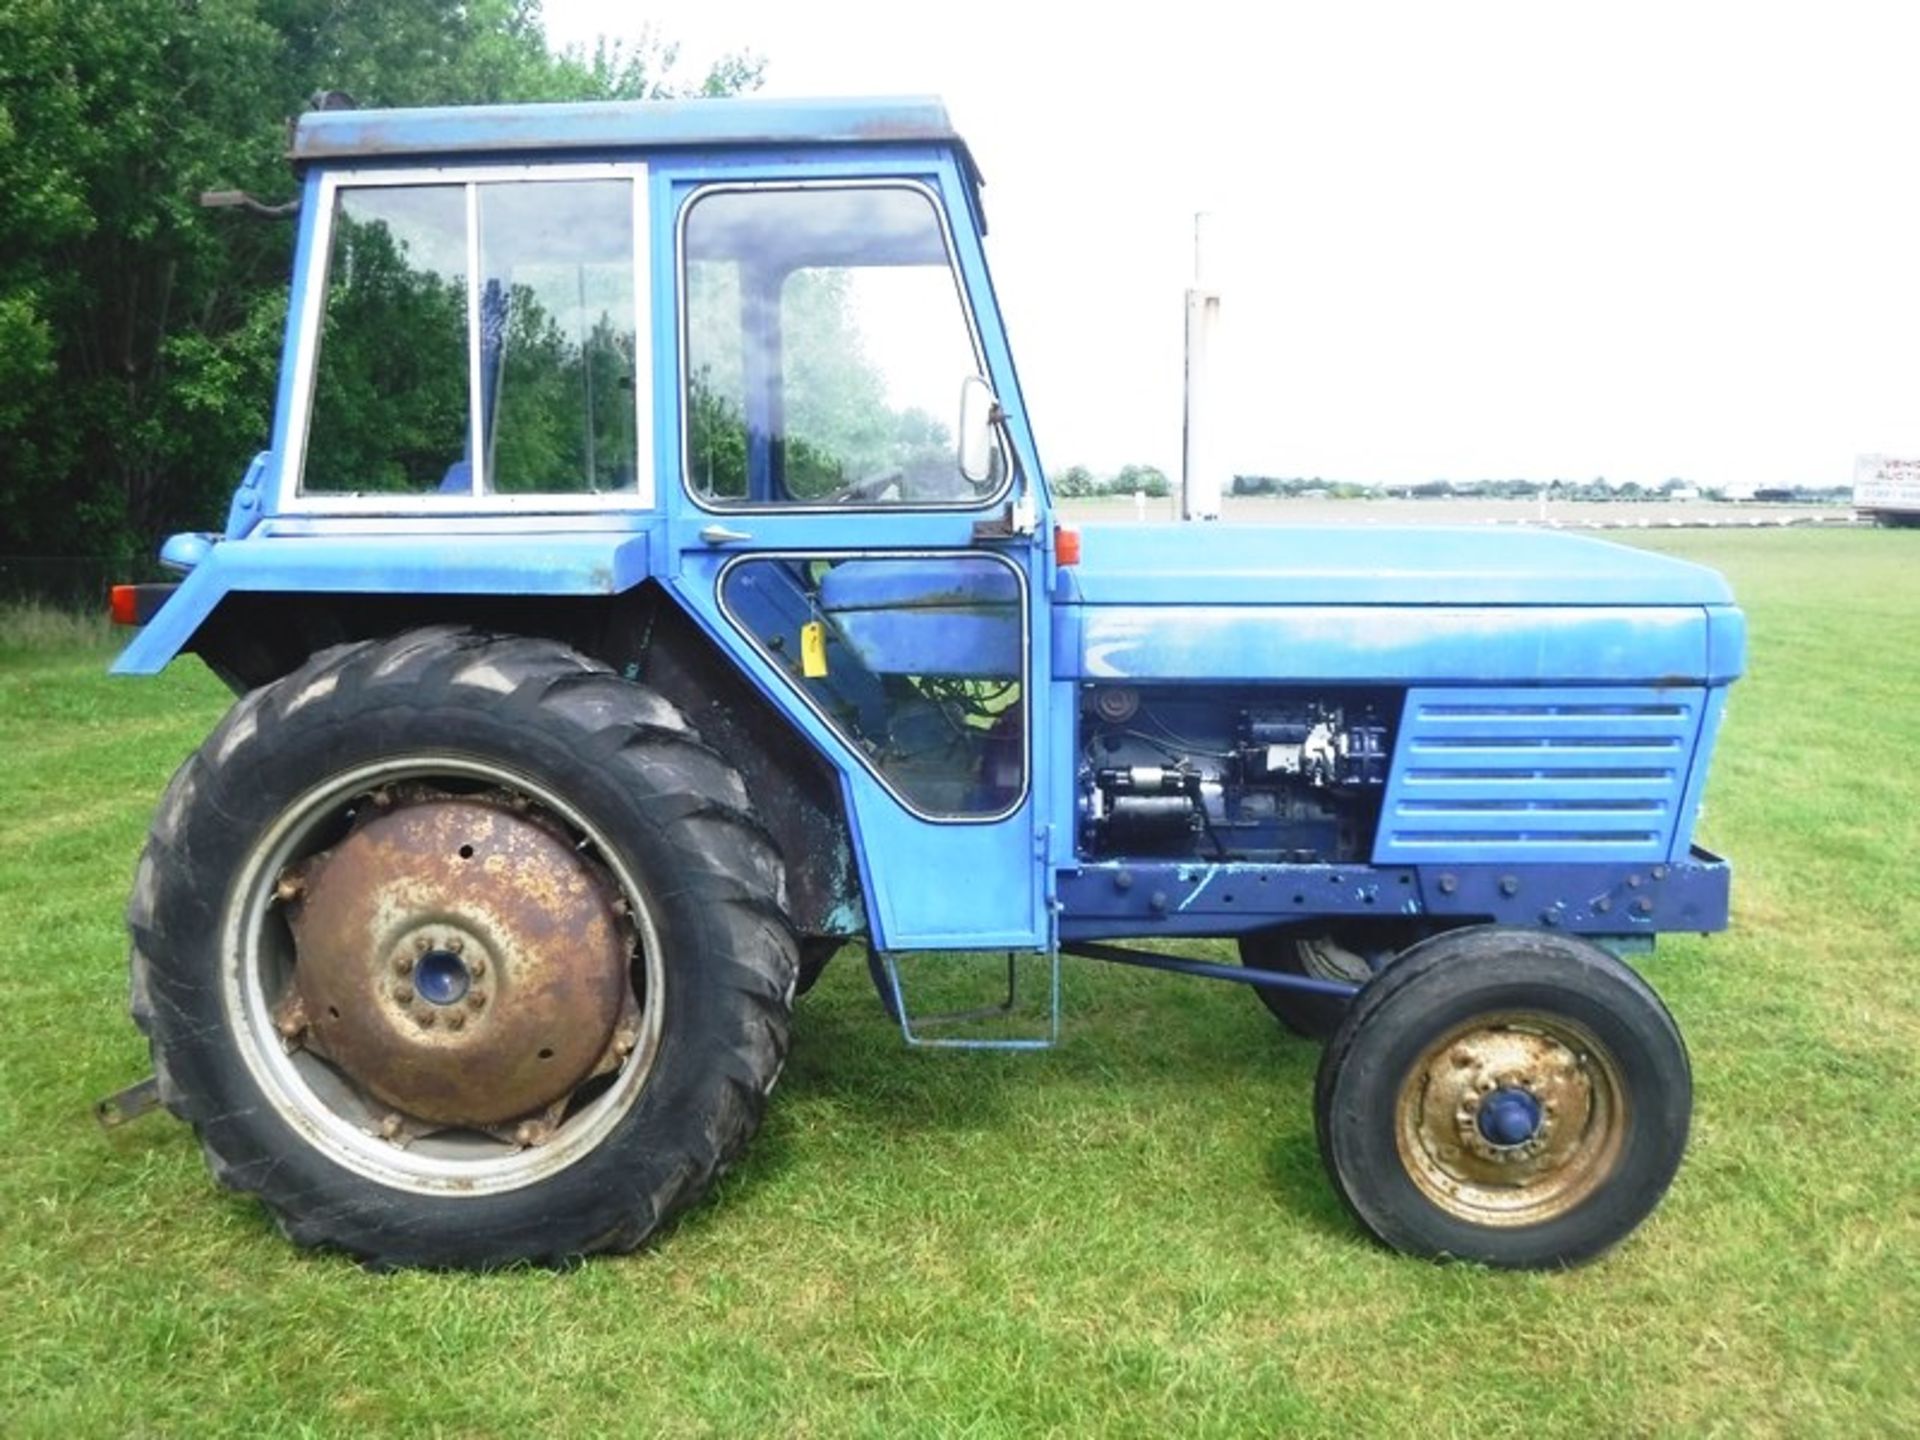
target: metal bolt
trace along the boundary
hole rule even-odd
[[[414,1010],[414,1017],[418,1025],[424,1028],[431,1028],[435,1023],[435,1015],[432,1009],[424,1005]]]
[[[383,789],[374,792],[371,797],[372,802],[377,809],[385,810],[393,805],[393,795],[388,791]]]
[[[1134,883],[1134,876],[1130,871],[1120,870],[1113,875],[1113,882],[1116,889],[1123,891],[1130,889]]]
[[[1469,1067],[1473,1062],[1471,1052],[1461,1047],[1452,1053],[1452,1063],[1457,1068],[1463,1069]]]
[[[466,1017],[462,1012],[456,1010],[450,1012],[447,1017],[447,1027],[452,1030],[459,1030],[464,1026]]]
[[[1150,909],[1157,913],[1164,912],[1167,908],[1169,902],[1165,891],[1155,891],[1150,897],[1149,903]]]
[[[393,958],[392,967],[395,974],[403,976],[410,974],[413,967],[413,961],[403,953]]]
[[[1612,907],[1611,898],[1602,895],[1594,901],[1593,908],[1596,913],[1601,914],[1609,913]]]
[[[284,873],[275,886],[275,897],[282,902],[292,902],[303,893],[305,888],[304,881],[298,877]]]
[[[408,1005],[414,998],[414,991],[410,985],[402,983],[394,986],[391,993],[395,1002],[402,1005]]]
[[[378,1128],[378,1132],[381,1138],[391,1141],[401,1134],[405,1124],[398,1113],[390,1113],[381,1120]]]
[[[1651,870],[1652,878],[1656,881],[1663,881],[1667,876],[1668,871],[1666,865],[1657,865]]]
[[[458,954],[464,950],[464,941],[460,936],[454,935],[447,939],[444,947],[448,953]]]
[[[1628,875],[1627,883],[1630,888],[1637,889],[1641,887],[1643,883],[1643,879],[1638,873]]]
[[[1519,883],[1516,877],[1509,875],[1501,878],[1498,886],[1500,893],[1504,896],[1510,897],[1516,894],[1519,888]]]
[[[1438,883],[1440,891],[1444,894],[1451,895],[1457,892],[1459,885],[1458,877],[1449,873],[1441,876]]]
[[[466,998],[468,1008],[477,1011],[483,1008],[487,1002],[487,994],[482,990],[475,989],[469,992]]]
[[[281,1017],[276,1024],[277,1031],[284,1039],[292,1039],[299,1035],[305,1027],[304,1017],[294,1013],[289,1013]]]
[[[469,975],[474,978],[484,975],[487,967],[487,963],[484,957],[476,954],[466,962]]]
[[[540,1136],[539,1127],[529,1120],[517,1127],[514,1137],[516,1143],[523,1146],[530,1146],[536,1143]]]
[[[1651,915],[1654,908],[1651,898],[1647,897],[1641,897],[1634,902],[1633,908],[1636,913],[1643,916]]]
[[[1559,913],[1555,910],[1549,909],[1541,912],[1540,921],[1542,925],[1551,928],[1559,924]]]
[[[431,938],[425,935],[415,936],[413,947],[416,953],[423,954],[432,948]]]

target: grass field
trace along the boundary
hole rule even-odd
[[[1881,532],[1660,534],[1645,542],[1723,567],[1753,619],[1751,674],[1735,694],[1702,839],[1737,858],[1736,928],[1723,938],[1669,940],[1646,966],[1690,1038],[1699,1095],[1693,1151],[1661,1212],[1614,1256],[1572,1274],[1514,1275],[1400,1260],[1363,1240],[1322,1182],[1308,1112],[1315,1055],[1235,988],[1068,963],[1066,1043],[1043,1056],[910,1054],[878,1013],[859,962],[840,961],[798,1011],[792,1060],[757,1145],[717,1195],[642,1254],[561,1273],[381,1276],[285,1246],[253,1203],[216,1192],[185,1129],[159,1116],[108,1136],[87,1118],[91,1100],[145,1072],[143,1047],[125,1018],[122,905],[149,811],[169,773],[223,709],[224,692],[190,661],[151,683],[108,680],[104,635],[43,620],[0,633],[0,1273],[0,1431],[9,1434],[328,1434],[374,1428],[468,1434],[1621,1434],[1920,1434],[1920,899],[1912,876],[1920,847],[1920,536]]]

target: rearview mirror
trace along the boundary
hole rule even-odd
[[[959,468],[964,478],[973,485],[983,485],[994,476],[994,443],[993,427],[1000,414],[995,394],[986,380],[976,375],[967,377],[961,388],[958,451]]]

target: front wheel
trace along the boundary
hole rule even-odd
[[[1238,946],[1242,965],[1253,969],[1363,985],[1392,959],[1395,951],[1411,939],[1375,930],[1352,929],[1313,935],[1266,931],[1240,936]],[[1288,1029],[1305,1038],[1323,1042],[1336,1031],[1352,1003],[1347,997],[1271,986],[1250,987],[1267,1010]]]
[[[1350,1211],[1377,1239],[1408,1253],[1524,1269],[1563,1266],[1589,1259],[1621,1240],[1652,1211],[1677,1171],[1687,1141],[1691,1102],[1690,1066],[1677,1027],[1650,988],[1623,963],[1585,940],[1541,931],[1491,927],[1451,932],[1415,946],[1362,990],[1323,1054],[1316,1085],[1316,1128],[1329,1177]]]
[[[164,1101],[195,1128],[217,1179],[258,1196],[297,1243],[335,1247],[382,1265],[481,1267],[631,1248],[704,1193],[751,1136],[785,1056],[795,968],[795,944],[782,912],[784,871],[735,774],[660,696],[553,642],[440,629],[336,649],[240,702],[171,782],[142,857],[131,907],[135,1017],[148,1032]]]

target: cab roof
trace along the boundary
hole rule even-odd
[[[675,149],[772,145],[854,145],[917,142],[966,147],[952,127],[943,102],[930,96],[862,99],[696,99],[358,110],[313,110],[299,117],[292,134],[290,157],[296,164],[454,155],[622,149]]]

